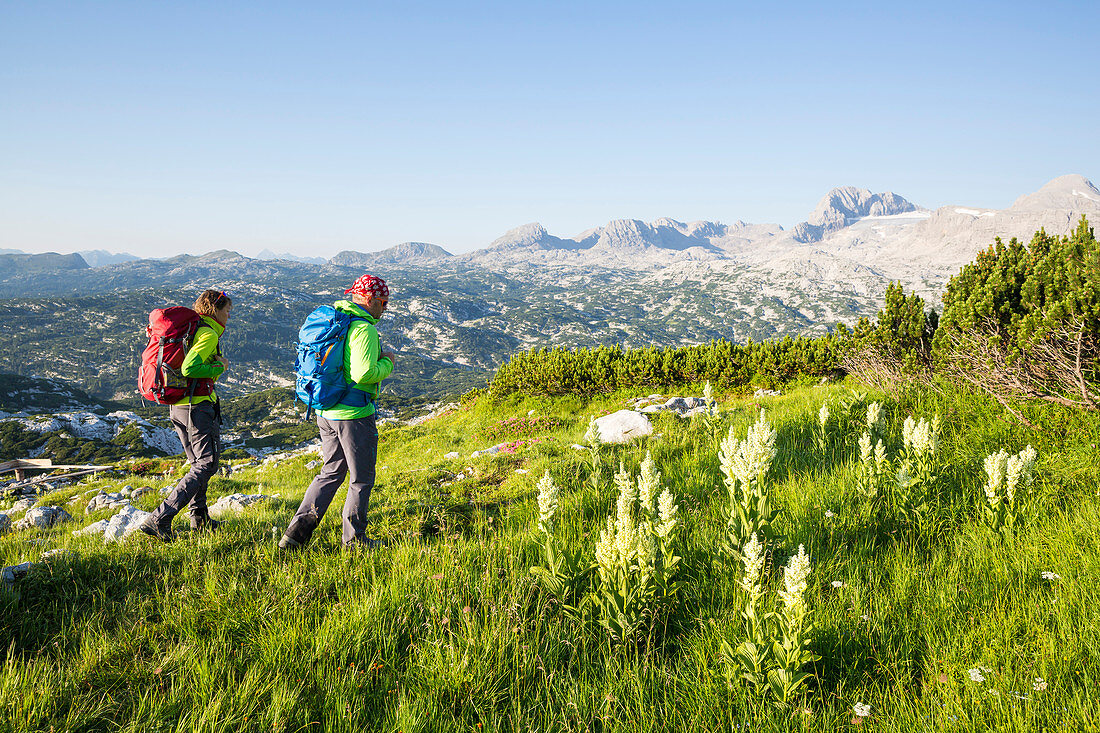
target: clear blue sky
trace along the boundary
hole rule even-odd
[[[1097,2],[808,3],[716,2],[304,3],[0,2],[0,248],[63,252],[98,248],[154,256],[228,248],[252,255],[263,248],[315,255],[382,249],[403,241],[428,241],[457,252],[482,247],[511,227],[536,220],[561,237],[620,218],[773,222],[789,226],[803,219],[827,190],[839,184],[894,191],[923,206],[961,204],[1002,208],[1060,174],[1100,177],[1100,116],[1096,56]]]

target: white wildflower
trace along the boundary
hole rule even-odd
[[[984,490],[990,504],[995,504],[1000,500],[1006,500],[1010,504],[1014,503],[1017,489],[1023,486],[1030,486],[1033,481],[1032,470],[1038,453],[1029,444],[1025,449],[1012,456],[1003,449],[986,457],[984,464],[987,479]]]
[[[641,466],[641,471],[638,481],[638,496],[640,505],[643,511],[647,516],[652,517],[654,512],[654,499],[660,484],[661,475],[655,469],[653,460],[648,450]]]
[[[845,586],[844,582],[839,580],[835,580],[831,582],[831,584],[833,588],[839,589]]]
[[[763,544],[759,540],[755,532],[745,545],[742,552],[742,556],[745,572],[741,585],[746,591],[752,592],[759,582],[765,561]]]
[[[824,514],[825,518],[832,518],[836,516],[835,513],[830,510],[826,510]]]
[[[622,525],[627,524],[633,526],[634,505],[636,500],[635,486],[629,473],[621,461],[619,470],[614,476],[614,483],[618,491],[618,498],[616,504],[616,514],[618,523]]]
[[[875,458],[876,468],[881,471],[886,461],[886,450],[883,441],[879,439],[875,447]]]
[[[597,563],[602,574],[609,573],[618,563],[618,554],[615,539],[616,531],[614,519],[608,515],[606,529],[601,530],[595,549]]]
[[[666,487],[661,493],[658,499],[658,514],[659,522],[657,526],[656,533],[658,537],[665,538],[671,535],[674,531],[678,522],[678,505],[674,504],[675,499],[674,495]]]
[[[1061,576],[1051,571],[1044,571],[1040,574],[1043,580],[1054,582],[1053,581],[1061,580]]]
[[[777,593],[787,609],[801,608],[804,604],[803,594],[807,586],[807,579],[811,570],[810,559],[805,550],[804,546],[800,544],[798,554],[792,557],[784,569],[784,589]]]
[[[777,433],[766,421],[764,410],[760,410],[758,421],[749,427],[744,441],[739,441],[735,438],[732,426],[726,439],[722,442],[720,460],[721,467],[731,485],[736,478],[746,488],[753,482],[764,478],[770,469],[772,461],[776,455],[775,442]]]
[[[856,716],[861,717],[866,717],[870,715],[871,707],[869,704],[863,704],[862,702],[858,702],[854,705],[853,710]]]
[[[1004,483],[1009,455],[1003,449],[998,452],[987,456],[984,462],[984,468],[987,475],[987,479],[984,488],[985,493],[990,504],[996,504],[1001,498],[1001,491]]]
[[[552,521],[557,510],[560,492],[553,480],[548,469],[537,485],[537,498],[539,509],[539,528],[547,534],[551,534]]]
[[[882,405],[878,402],[873,402],[868,405],[866,417],[866,425],[868,432],[877,433],[881,428],[881,411]]]
[[[929,456],[934,455],[938,444],[939,419],[937,415],[931,424],[923,418],[914,422],[913,417],[907,417],[903,427],[903,441],[905,449],[915,456]]]
[[[982,673],[982,668],[973,668],[967,671],[971,680],[978,683],[985,682],[986,680],[985,676]]]
[[[704,386],[703,395],[705,403],[709,406],[713,401],[713,391],[711,383],[707,381]]]
[[[601,443],[599,432],[595,418],[592,418],[589,423],[587,431],[584,437],[585,442],[589,444],[593,448],[598,448]]]
[[[827,402],[822,404],[818,414],[818,424],[824,429],[828,422],[830,414]]]
[[[1032,469],[1038,453],[1029,445],[1017,455],[1009,457],[1005,470],[1005,479],[1006,493],[1011,503],[1014,499],[1015,491],[1021,486],[1030,486],[1033,480]]]
[[[1048,683],[1044,679],[1040,677],[1035,677],[1033,685],[1033,691],[1043,691],[1047,689]]]
[[[864,432],[859,439],[858,443],[860,451],[860,463],[867,467],[870,464],[872,456],[872,441],[870,432]]]

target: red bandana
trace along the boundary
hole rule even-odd
[[[365,275],[356,280],[352,287],[344,291],[345,295],[358,295],[368,298],[372,297],[381,298],[389,298],[389,290],[384,280],[378,277],[371,275]]]

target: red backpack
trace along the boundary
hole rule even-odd
[[[213,380],[183,377],[181,369],[186,354],[198,329],[204,322],[199,314],[189,308],[177,306],[167,308],[153,310],[149,316],[149,326],[145,329],[150,341],[143,352],[138,377],[138,387],[143,398],[162,404],[175,404],[188,397],[210,395],[214,389]]]

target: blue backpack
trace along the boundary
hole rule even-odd
[[[315,409],[328,409],[340,404],[356,407],[367,406],[372,400],[371,395],[349,383],[343,371],[346,337],[353,321],[366,321],[367,319],[342,312],[331,306],[321,306],[314,310],[306,319],[299,332],[296,362],[296,395],[307,407],[306,420]]]

